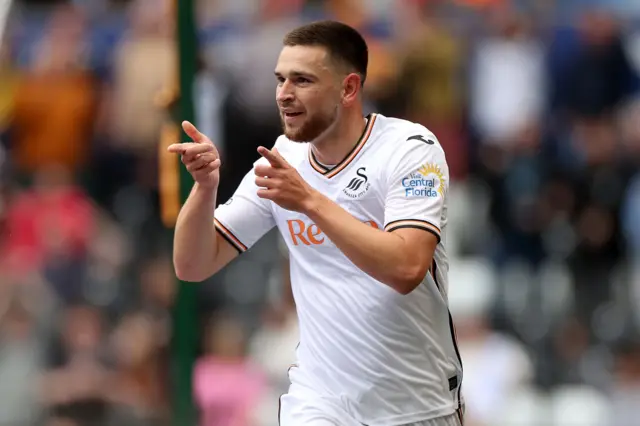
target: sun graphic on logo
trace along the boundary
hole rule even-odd
[[[426,177],[437,178],[437,190],[440,195],[444,195],[444,190],[445,188],[443,175],[438,165],[434,164],[425,164],[418,169],[418,173]]]

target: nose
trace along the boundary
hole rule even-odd
[[[278,85],[276,95],[276,99],[279,103],[292,101],[294,98],[293,86],[287,78],[282,84]]]

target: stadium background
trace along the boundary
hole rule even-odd
[[[467,426],[638,425],[640,397],[640,99],[637,92],[640,67],[640,3],[633,0],[431,0],[198,0],[194,16],[198,45],[189,42],[189,25],[183,26],[182,51],[177,50],[176,11],[166,0],[45,2],[14,1],[4,27],[0,57],[0,426],[44,425],[67,426],[197,424],[205,426],[276,426],[277,398],[288,387],[286,374],[297,341],[295,313],[288,289],[287,256],[275,232],[206,284],[185,286],[176,282],[171,263],[171,224],[176,212],[180,176],[175,159],[163,155],[163,145],[182,138],[169,123],[192,113],[198,126],[216,142],[224,158],[219,200],[226,200],[254,161],[258,144],[270,144],[279,133],[272,72],[283,33],[299,23],[328,16],[361,28],[371,47],[366,109],[418,121],[434,131],[445,148],[452,173],[447,250],[450,256],[451,305],[465,367]],[[177,80],[178,58],[198,53],[192,93],[176,98],[177,90],[190,83],[189,66]]]

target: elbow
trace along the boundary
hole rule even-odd
[[[198,283],[204,281],[211,276],[204,274],[199,274],[188,270],[176,269],[176,276],[180,281],[187,282]]]
[[[195,274],[187,268],[181,268],[175,267],[175,270],[176,276],[180,281],[187,282],[199,282],[203,281],[202,277],[199,276]]]
[[[413,292],[421,283],[424,277],[418,279],[406,279],[396,280],[393,286],[394,290],[395,290],[402,295],[407,295]]]
[[[423,282],[427,272],[427,268],[415,266],[417,267],[405,267],[398,271],[397,276],[393,279],[392,288],[402,295],[407,295],[411,293]]]
[[[209,278],[212,274],[202,271],[192,265],[190,265],[187,263],[182,263],[174,261],[174,267],[176,276],[180,281],[198,283],[204,281]]]
[[[191,275],[180,270],[176,270],[176,276],[180,281],[187,282],[201,282],[195,276]]]

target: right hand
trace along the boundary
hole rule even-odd
[[[183,121],[182,126],[184,131],[194,142],[189,142],[173,144],[168,147],[168,151],[172,153],[176,153],[181,155],[181,160],[194,179],[200,186],[212,189],[217,189],[219,182],[219,170],[221,163],[218,152],[211,140],[205,135],[200,132],[194,125],[187,121]]]

